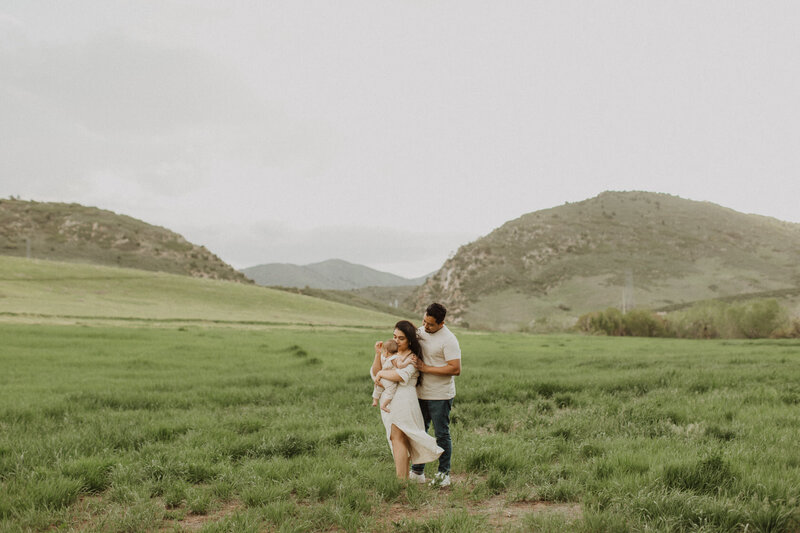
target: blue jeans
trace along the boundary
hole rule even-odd
[[[432,421],[433,422],[435,437],[438,446],[445,450],[439,458],[438,471],[445,474],[449,474],[450,470],[450,463],[452,451],[452,443],[449,430],[450,417],[450,413],[453,403],[453,399],[445,400],[428,400],[418,399],[423,416],[425,431],[427,432]],[[424,473],[424,464],[413,464],[412,471],[418,474]]]

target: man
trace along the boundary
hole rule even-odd
[[[444,324],[447,309],[439,303],[432,303],[426,310],[423,320],[423,326],[418,329],[418,334],[425,361],[414,358],[414,364],[422,374],[422,384],[416,388],[426,432],[432,422],[437,443],[444,451],[439,458],[438,471],[431,484],[446,487],[451,483],[449,474],[452,450],[452,443],[449,430],[450,414],[455,394],[455,377],[461,374],[461,351],[456,337]],[[414,464],[409,475],[409,480],[425,483],[424,464]]]

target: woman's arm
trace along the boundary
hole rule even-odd
[[[402,360],[395,358],[392,362],[393,366],[398,369],[400,369],[404,368],[413,363],[412,357],[408,357]]]
[[[382,365],[381,367],[380,355],[376,355],[375,359],[371,367],[370,373],[373,378],[377,375],[377,373],[381,371]]]
[[[386,379],[395,382],[400,382],[404,380],[396,370],[381,370],[375,375],[375,380],[377,384],[381,379]]]
[[[375,342],[375,356],[371,370],[371,376],[375,376],[381,370],[382,364],[381,366],[380,350],[382,346],[382,341]]]

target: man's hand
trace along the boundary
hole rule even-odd
[[[426,366],[423,361],[417,358],[416,356],[412,355],[411,358],[411,362],[420,372],[424,372],[424,367]]]
[[[419,371],[424,373],[442,376],[456,376],[460,375],[461,369],[461,364],[460,359],[456,359],[452,360],[446,361],[447,364],[443,366],[433,366],[427,365],[420,360],[415,366]]]

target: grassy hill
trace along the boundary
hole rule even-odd
[[[21,257],[31,256],[32,258],[109,265],[209,278],[248,282],[247,278],[205,248],[188,242],[181,236],[164,228],[148,224],[140,220],[101,209],[74,204],[38,202],[6,199],[0,201],[0,254]]]
[[[199,278],[156,272],[73,263],[66,263],[0,256],[0,317],[7,321],[65,322],[100,320],[239,323],[268,324],[289,324],[384,327],[389,328],[399,317],[297,294],[240,283]]]
[[[484,237],[462,247],[443,267],[411,296],[405,305],[419,311],[431,300],[440,300],[449,305],[454,322],[499,329],[541,329],[573,323],[579,314],[612,306],[621,307],[624,293],[630,306],[660,308],[692,301],[770,291],[792,290],[800,286],[800,225],[761,216],[744,214],[710,203],[692,201],[665,194],[641,192],[607,192],[591,199],[531,213],[509,222]]]
[[[305,265],[299,265],[283,263],[270,263],[242,269],[241,272],[256,283],[263,286],[273,286],[320,289],[347,290],[375,286],[409,286],[420,285],[425,279],[410,279],[338,259],[332,259],[326,261]]]
[[[277,289],[342,303],[348,305],[395,315],[401,315],[416,323],[420,321],[416,312],[403,306],[416,287],[411,286],[384,287],[372,286],[358,289],[344,290],[286,287],[272,287]]]

